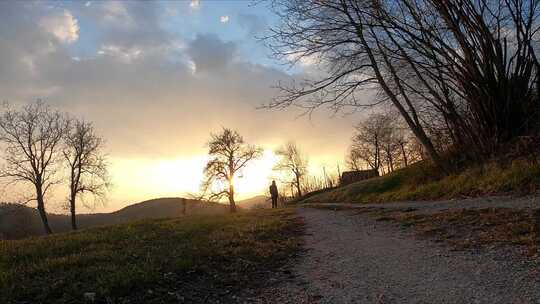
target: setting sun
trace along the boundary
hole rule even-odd
[[[251,197],[256,195],[265,194],[273,176],[273,168],[277,160],[277,156],[270,150],[265,150],[262,157],[259,159],[254,161],[245,168],[241,174],[235,177],[234,183],[240,199]]]
[[[205,154],[189,158],[163,159],[112,159],[111,173],[114,177],[111,199],[119,200],[119,203],[114,205],[114,209],[131,203],[135,200],[148,199],[156,197],[171,197],[195,195],[200,189],[205,163],[208,158]],[[239,200],[262,194],[265,194],[274,173],[272,169],[277,159],[272,150],[266,149],[261,158],[253,161],[239,174],[235,178],[234,183]]]

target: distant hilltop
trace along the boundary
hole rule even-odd
[[[228,205],[178,197],[172,197],[170,198],[161,198],[153,199],[130,205],[117,211],[109,213],[81,214],[77,215],[80,228],[85,228],[105,225],[118,224],[139,220],[148,219],[173,218],[188,215],[203,215],[220,214],[228,212]],[[0,239],[19,239],[27,237],[44,235],[42,223],[36,209],[18,204],[4,203],[0,203]],[[66,214],[48,214],[49,222],[54,232],[66,232],[71,231],[70,217]],[[244,209],[261,208],[265,208],[269,207],[269,202],[267,197],[262,195],[237,202],[238,206]]]
[[[77,215],[80,228],[85,228],[104,225],[119,224],[137,220],[148,219],[171,218],[187,215],[220,214],[228,211],[227,205],[177,197],[178,198],[161,198],[149,200],[134,204],[114,212],[110,213],[83,214]],[[33,236],[43,235],[43,227],[36,209],[18,204],[1,203],[0,206],[0,239],[18,239]],[[64,232],[71,231],[70,220],[69,215],[53,214],[48,214],[49,222],[54,232]]]

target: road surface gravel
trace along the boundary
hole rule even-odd
[[[298,212],[306,222],[305,253],[294,262],[291,273],[278,273],[258,295],[242,301],[248,303],[435,303],[466,303],[513,304],[540,303],[540,261],[523,258],[517,247],[487,250],[467,251],[453,251],[443,244],[415,237],[412,232],[392,223],[375,221],[367,216],[347,211],[339,211],[299,208]]]

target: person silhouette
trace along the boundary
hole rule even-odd
[[[276,183],[273,179],[271,186],[270,184],[269,190],[271,195],[272,204],[272,208],[277,208],[278,197],[279,195]]]

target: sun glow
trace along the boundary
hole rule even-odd
[[[148,159],[134,158],[128,159],[120,158],[111,160],[111,174],[113,178],[113,187],[110,199],[111,203],[106,209],[114,210],[129,204],[148,199],[160,197],[188,196],[199,192],[201,183],[203,179],[203,170],[208,158],[205,154],[188,158],[162,159]],[[274,173],[272,169],[278,158],[271,150],[265,150],[262,157],[249,163],[234,179],[235,191],[237,200],[245,199],[256,195],[265,194]]]
[[[236,191],[238,194],[238,198],[243,199],[262,194],[266,194],[268,187],[273,175],[273,168],[278,158],[271,150],[265,150],[261,158],[252,162],[239,174],[234,179],[234,183]]]

